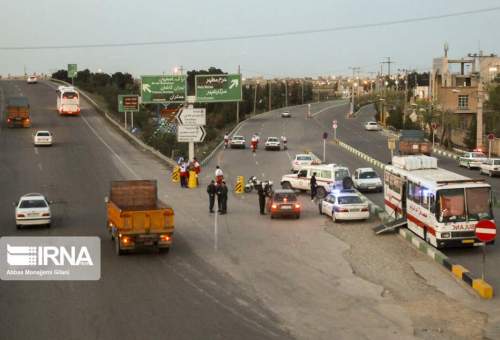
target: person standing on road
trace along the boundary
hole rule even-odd
[[[219,186],[218,187],[217,192],[218,206],[220,214],[222,215],[227,213],[227,209],[228,191],[225,181],[222,181],[221,185]]]
[[[217,193],[217,188],[213,179],[207,187],[207,192],[209,196],[209,211],[210,213],[214,213],[213,209],[215,201],[215,197]]]
[[[229,142],[229,135],[226,133],[224,136],[224,148],[227,149]]]
[[[184,161],[180,163],[180,184],[183,188],[187,187],[187,166],[185,162]]]
[[[260,214],[263,215],[267,214],[265,212],[266,195],[262,182],[259,182],[257,186],[259,201]]]
[[[196,157],[194,157],[192,163],[193,169],[196,174],[196,178],[197,186],[199,185],[199,175],[201,172],[201,166],[199,162]]]
[[[310,180],[311,199],[311,201],[314,201],[315,196],[316,198],[317,190],[317,186],[316,173],[313,173],[313,174]]]
[[[216,168],[215,173],[215,177],[217,185],[220,186],[222,183],[224,176],[222,169],[217,165]]]

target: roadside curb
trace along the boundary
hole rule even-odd
[[[167,157],[157,150],[150,146],[146,144],[123,127],[114,119],[111,116],[108,112],[104,110],[87,94],[82,90],[78,88],[79,91],[86,100],[99,112],[110,122],[116,127],[124,134],[134,142],[157,157],[166,162],[169,166],[173,167],[177,165],[175,161],[168,157]],[[49,79],[50,81],[70,86],[74,86],[63,81],[55,79]]]
[[[451,152],[439,149],[439,148],[434,147],[433,149],[433,153],[457,160],[461,157]]]
[[[414,246],[423,253],[427,254],[430,257],[436,262],[444,267],[456,278],[466,283],[483,299],[493,299],[494,291],[492,286],[482,279],[474,277],[463,265],[455,264],[444,254],[406,228],[400,228],[399,233],[403,238]],[[340,146],[362,159],[367,161],[382,169],[385,169],[385,164],[373,158],[345,143],[337,139],[336,143]],[[371,213],[376,215],[383,223],[385,223],[395,219],[388,214],[387,214],[384,209],[375,204],[365,196],[362,195],[365,200],[369,203]]]

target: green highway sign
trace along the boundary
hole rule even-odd
[[[68,74],[68,78],[75,78],[77,75],[77,64],[68,64],[67,72]]]
[[[139,96],[137,95],[118,95],[118,112],[138,112],[139,110]]]
[[[213,75],[195,75],[195,90],[196,102],[227,102],[242,101],[242,89],[241,74],[215,74]]]
[[[180,75],[153,75],[151,76],[141,76],[141,96],[143,104],[152,103],[182,103],[186,101],[187,91],[187,87],[186,76]]]

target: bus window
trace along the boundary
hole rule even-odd
[[[491,207],[490,192],[489,188],[466,188],[467,205],[468,219],[471,221],[478,221],[482,219],[493,219]]]
[[[430,194],[429,195],[429,209],[432,214],[435,214],[436,209],[435,208],[435,197],[433,193],[432,193]]]
[[[443,189],[438,192],[438,200],[439,204],[438,209],[438,220],[441,222],[460,222],[466,220],[465,209],[465,202],[464,189]]]

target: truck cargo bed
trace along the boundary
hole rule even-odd
[[[157,185],[156,180],[135,180],[133,181],[111,181],[110,199],[117,207],[124,211],[155,210],[169,208],[171,208],[158,200],[157,193]]]

